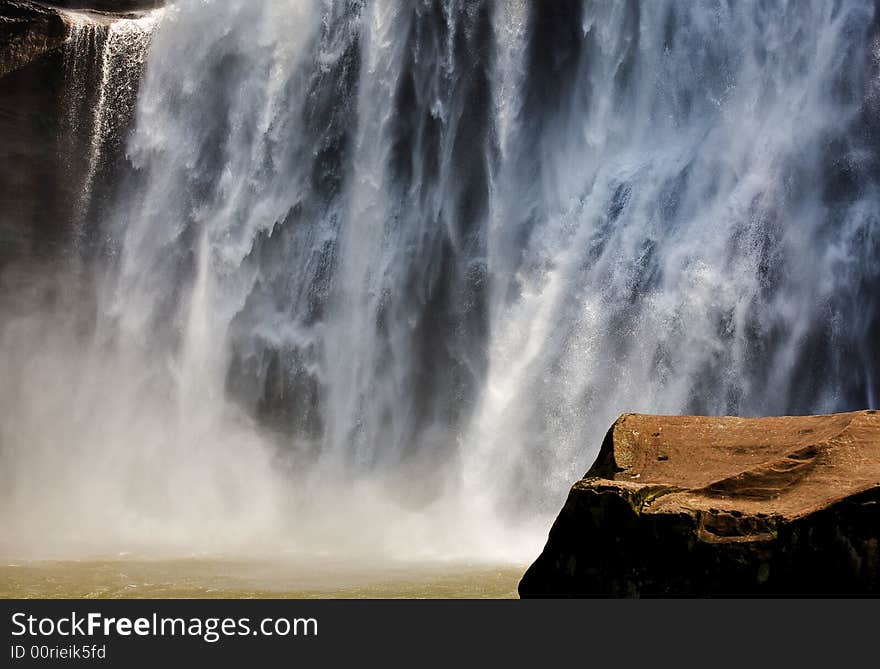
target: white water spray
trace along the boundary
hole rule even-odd
[[[96,177],[108,146],[117,150],[124,140],[128,125],[132,122],[138,84],[143,70],[152,32],[164,13],[162,8],[137,16],[118,18],[100,14],[65,11],[62,15],[68,27],[69,35],[64,47],[65,76],[68,93],[66,97],[68,138],[76,151],[76,140],[84,136],[89,138],[84,175],[74,218],[76,227],[82,227],[91,201]]]
[[[30,297],[2,327],[2,401],[3,515],[17,520],[16,546],[43,552],[139,546],[145,550],[343,552],[408,558],[461,556],[524,559],[535,553],[571,482],[589,467],[610,421],[624,411],[766,414],[853,409],[874,404],[878,361],[870,345],[880,328],[871,297],[880,283],[876,23],[872,2],[534,2],[192,1],[168,10],[158,27],[134,22],[109,31],[99,68],[102,76],[85,197],[102,181],[103,137],[123,135],[114,110],[127,108],[140,63],[148,53],[126,155],[130,176],[91,221],[107,244],[94,269],[96,317],[86,336],[70,335],[80,309],[74,298],[47,313]]]

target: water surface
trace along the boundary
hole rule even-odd
[[[451,563],[360,565],[330,560],[322,562],[293,560],[202,558],[156,560],[125,558],[66,561],[7,561],[0,568],[0,597],[7,598],[516,598],[516,586],[526,566]]]

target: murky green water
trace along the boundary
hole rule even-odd
[[[154,560],[120,558],[77,561],[5,561],[0,568],[0,598],[15,598],[513,598],[517,596],[516,588],[525,566],[448,563],[359,565],[336,561],[252,560],[209,558]]]

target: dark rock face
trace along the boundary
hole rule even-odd
[[[880,582],[880,413],[866,411],[836,415],[752,419],[623,415],[608,432],[595,466],[573,488],[552,529],[545,550],[524,575],[519,588],[522,597],[726,595],[878,594]]]
[[[45,250],[55,246],[68,203],[74,196],[58,157],[61,153],[61,121],[63,77],[63,47],[68,35],[68,26],[56,11],[34,3],[5,1],[0,3],[0,204],[0,265],[9,258],[33,254],[37,248]]]
[[[100,94],[102,55],[100,51],[107,30],[81,45],[75,77],[69,73],[72,42],[71,16],[64,9],[86,10],[91,20],[104,26],[117,18],[129,17],[131,11],[149,9],[164,3],[157,0],[68,0],[53,2],[35,2],[28,0],[0,0],[0,268],[12,260],[38,257],[51,259],[68,247],[75,221],[74,213],[88,165],[94,110]]]
[[[67,36],[66,25],[58,13],[48,8],[29,2],[8,1],[0,4],[0,77],[6,76],[51,51],[61,47]]]
[[[66,9],[98,13],[112,19],[113,15],[126,16],[133,12],[153,9],[164,4],[164,0],[59,0],[52,2],[38,2],[30,0],[0,0],[0,79],[62,48],[69,35],[69,25],[60,11]]]

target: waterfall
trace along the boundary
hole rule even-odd
[[[109,17],[103,14],[68,11],[61,12],[70,33],[64,47],[64,72],[67,88],[64,103],[66,108],[64,129],[69,145],[68,163],[71,169],[85,157],[79,202],[74,207],[74,224],[78,237],[83,235],[82,225],[87,216],[99,170],[106,166],[105,153],[117,154],[132,121],[138,86],[153,29],[164,12],[159,9],[129,18]],[[88,144],[85,148],[77,143],[87,138]]]
[[[69,42],[72,73],[85,51],[99,51],[101,76],[81,205],[104,248],[91,267],[95,317],[83,332],[68,334],[78,304],[19,315],[2,327],[0,372],[15,380],[0,395],[4,417],[0,435],[7,484],[2,508],[85,546],[138,543],[170,550],[360,550],[402,555],[528,556],[539,545],[570,484],[589,467],[609,424],[623,411],[757,415],[839,411],[876,406],[880,321],[874,302],[880,283],[880,115],[880,19],[874,0],[693,2],[683,0],[519,2],[315,0],[181,0],[162,14],[111,24],[97,49],[85,26]],[[115,178],[101,167],[108,138],[124,143],[124,177]],[[53,492],[35,503],[32,486],[51,476]],[[88,207],[97,187],[113,192],[105,208]]]

